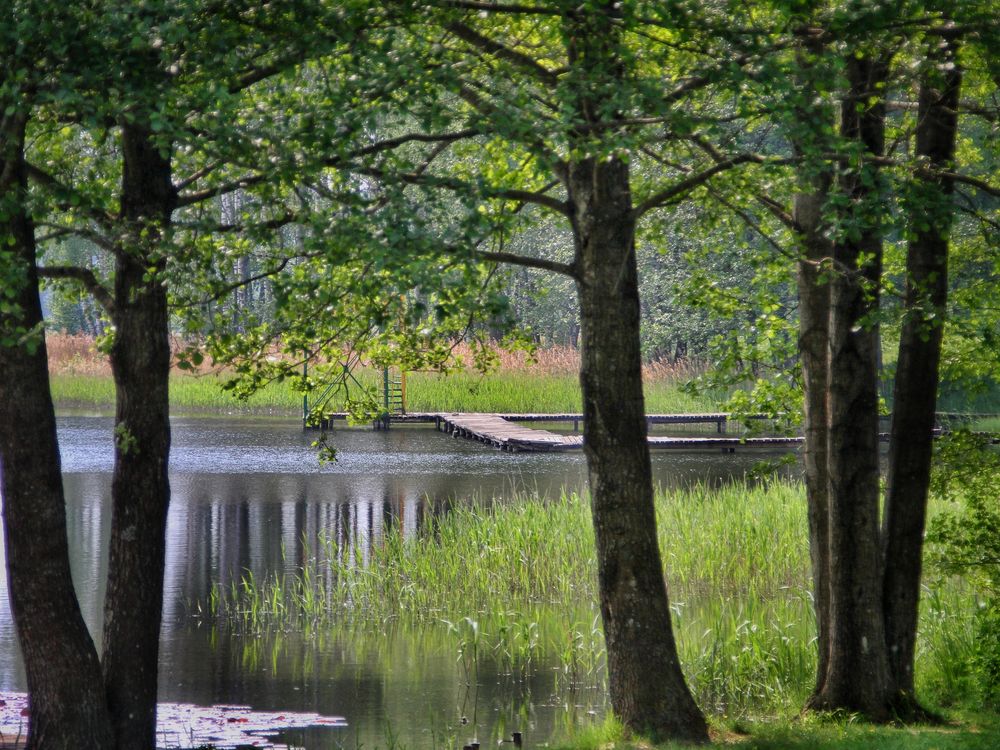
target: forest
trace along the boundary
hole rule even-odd
[[[982,704],[996,708],[1000,687],[996,455],[990,436],[961,430],[943,437],[935,413],[996,402],[1000,361],[1000,209],[998,28],[991,0],[857,0],[432,2],[143,0],[139,2],[10,0],[0,12],[0,457],[9,593],[30,693],[29,748],[155,748],[158,655],[170,487],[170,371],[224,366],[235,395],[247,396],[279,380],[309,392],[340,375],[345,356],[405,370],[448,370],[460,342],[473,366],[488,372],[499,348],[541,350],[560,344],[578,350],[582,421],[610,710],[627,732],[656,741],[708,742],[711,730],[680,663],[656,522],[642,370],[652,361],[695,362],[692,389],[721,395],[727,413],[781,416],[801,435],[815,623],[816,677],[804,711],[865,717],[874,724],[941,721],[918,693],[915,669],[929,499],[938,483],[967,502],[934,531],[953,567],[974,571],[982,600],[975,678]],[[83,621],[69,566],[56,420],[46,358],[45,328],[92,334],[110,363],[116,395],[108,573],[102,636],[96,644]]]

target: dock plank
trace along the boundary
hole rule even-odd
[[[583,445],[582,435],[562,435],[545,430],[525,427],[499,414],[452,413],[439,415],[439,428],[454,436],[478,441],[504,450],[515,451],[555,451],[581,449]],[[802,443],[802,437],[770,437],[758,438],[720,437],[698,437],[684,438],[657,436],[647,437],[650,448],[682,450],[721,449],[731,452],[740,447],[786,447]]]

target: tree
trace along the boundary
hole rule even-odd
[[[36,268],[35,231],[30,211],[24,150],[28,123],[39,104],[64,97],[80,82],[72,68],[86,50],[76,32],[76,12],[58,4],[19,2],[9,5],[0,24],[0,58],[4,70],[0,94],[0,239],[0,387],[0,479],[11,604],[28,677],[32,719],[27,740],[28,748],[109,748],[112,736],[97,653],[82,617],[72,584],[65,521],[65,509],[53,407],[48,387],[48,373]],[[68,67],[39,63],[46,58],[47,44],[59,50]]]
[[[955,140],[960,116],[992,115],[979,101],[961,101],[958,96],[966,64],[978,64],[977,78],[988,81],[990,73],[977,54],[962,53],[987,41],[992,29],[982,6],[970,2],[959,15],[932,3],[821,3],[773,4],[779,20],[774,25],[774,51],[754,80],[755,105],[765,118],[780,124],[784,142],[770,143],[771,153],[791,155],[789,175],[765,185],[736,181],[717,187],[715,198],[763,238],[765,253],[792,247],[798,279],[799,348],[804,388],[805,439],[804,460],[818,630],[819,668],[810,707],[859,711],[874,719],[926,716],[914,696],[913,661],[922,546],[942,329],[946,316],[948,239],[957,207],[952,194],[959,183],[988,196],[998,192],[982,175],[990,169],[989,147],[976,166],[981,175],[956,169]],[[889,487],[880,517],[878,429],[882,330],[898,312],[902,319],[889,456]],[[884,247],[900,246],[897,236],[906,240],[906,268],[896,268]],[[795,193],[790,209],[781,198],[783,188]],[[900,305],[894,305],[896,284],[906,288]],[[985,226],[989,220],[974,209],[968,212]]]
[[[915,148],[918,170],[914,177],[908,202],[910,207],[902,329],[899,340],[882,538],[883,600],[887,642],[895,689],[910,700],[915,695],[914,664],[922,563],[922,550],[931,468],[932,446],[948,285],[949,236],[954,214],[953,193],[954,181],[944,174],[955,166],[962,70],[958,60],[960,33],[947,25],[928,39],[928,53],[919,83]]]
[[[913,665],[924,519],[926,510],[942,330],[946,304],[948,239],[953,213],[954,163],[961,76],[957,53],[958,30],[953,21],[932,7],[916,8],[909,35],[897,36],[901,10],[889,4],[839,18],[836,10],[796,20],[798,93],[791,97],[787,133],[799,160],[795,212],[785,218],[799,244],[800,347],[805,385],[805,461],[818,628],[819,668],[811,708],[857,710],[876,720],[925,716],[914,695]],[[896,363],[888,483],[883,515],[879,516],[878,417],[879,324],[887,317],[878,297],[888,282],[883,270],[883,247],[897,200],[907,208],[897,221],[908,239],[899,355]],[[916,120],[890,124],[898,134],[910,126],[916,143],[913,158],[884,151],[891,88],[920,91]],[[833,109],[815,94],[834,91],[841,79],[839,131],[835,136]],[[898,77],[902,54],[917,54],[918,81]],[[971,7],[965,35],[986,28]]]
[[[575,283],[580,314],[586,452],[598,549],[600,601],[608,653],[612,708],[629,728],[663,738],[705,741],[706,726],[684,683],[671,630],[669,603],[656,541],[641,379],[636,232],[641,217],[685,198],[728,170],[768,161],[726,139],[732,114],[714,109],[707,92],[738,88],[747,75],[743,68],[759,57],[758,30],[744,31],[714,7],[700,12],[686,6],[542,3],[530,6],[446,2],[415,9],[387,9],[375,19],[368,13],[370,34],[353,52],[356,70],[342,99],[370,103],[372,128],[379,136],[352,148],[329,151],[326,161],[337,185],[372,180],[370,206],[381,200],[400,213],[371,211],[371,219],[400,255],[436,244],[467,263],[509,263],[562,274]],[[566,226],[574,248],[571,262],[484,247],[486,237],[508,236],[530,217],[524,206],[536,206]],[[456,168],[441,169],[443,153],[458,159]],[[379,213],[402,218],[390,226]],[[639,163],[656,163],[658,170],[641,170]]]
[[[255,151],[227,125],[210,141],[199,120],[211,102],[214,110],[248,106],[241,93],[263,80],[293,70],[314,41],[321,52],[324,39],[288,33],[313,6],[259,9],[256,4],[230,4],[224,9],[164,2],[124,8],[112,3],[61,15],[45,4],[19,5],[3,47],[11,78],[5,80],[5,192],[16,253],[4,262],[12,304],[4,313],[11,335],[1,364],[12,373],[3,386],[25,390],[26,399],[3,399],[12,417],[4,422],[5,509],[13,602],[31,682],[32,747],[154,747],[158,648],[167,508],[169,433],[168,379],[170,359],[166,272],[171,257],[188,257],[171,239],[175,210],[218,196],[219,190],[198,191],[198,180],[230,163]],[[66,566],[64,509],[58,488],[59,464],[45,367],[35,265],[34,226],[27,207],[25,177],[33,179],[41,199],[30,206],[53,237],[80,235],[113,257],[113,276],[105,279],[88,266],[47,265],[38,272],[49,278],[74,280],[94,296],[114,326],[109,352],[117,390],[112,530],[102,655],[96,693],[92,668],[98,664],[74,598]],[[51,88],[52,68],[32,70],[37,61],[61,58],[71,43],[80,40],[67,67],[85,71],[43,97],[46,117],[64,127],[39,130],[32,153],[40,162],[24,162],[25,130],[30,112],[23,98],[35,94],[32,86]],[[42,573],[32,585],[25,584],[25,561],[37,562]],[[174,185],[177,151],[192,175]],[[25,506],[36,487],[46,502],[30,512]],[[281,170],[263,168],[254,181],[277,180]],[[217,150],[211,158],[193,146],[204,141]],[[38,443],[38,451],[27,461],[23,448]],[[58,667],[47,664],[53,653],[62,655]],[[53,623],[53,615],[65,612],[65,624]],[[22,34],[36,45],[25,49]]]

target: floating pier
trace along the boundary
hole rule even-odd
[[[526,427],[521,423],[572,423],[575,433],[583,422],[583,415],[568,413],[511,414],[411,412],[384,415],[374,422],[375,429],[388,429],[391,424],[434,424],[438,430],[454,436],[483,443],[504,451],[529,452],[580,450],[584,445],[580,434],[561,434],[532,427]],[[802,436],[725,436],[728,423],[733,420],[727,413],[690,413],[686,414],[646,414],[647,425],[714,425],[717,435],[684,437],[647,435],[649,448],[661,450],[720,450],[733,454],[739,447],[777,450],[794,448],[803,443]],[[307,428],[328,429],[333,422],[347,420],[347,414],[328,414],[319,424],[306,424]],[[972,420],[983,415],[938,415],[945,418]],[[741,420],[768,420],[774,418],[766,415],[744,415]],[[1000,444],[1000,436],[996,433],[983,433],[993,445]],[[888,442],[888,433],[880,433],[880,440]],[[934,434],[939,436],[943,432],[939,427]]]
[[[581,421],[580,415],[515,415],[457,413],[436,415],[437,428],[456,437],[474,440],[507,451],[563,451],[583,448],[583,435],[563,435],[546,430],[524,427],[513,420],[534,422]],[[706,449],[719,449],[730,453],[741,447],[768,447],[773,448],[795,446],[802,442],[802,437],[684,437],[646,436],[651,449],[701,450]],[[664,424],[725,423],[726,414],[706,415],[650,415],[646,420],[651,423]]]
[[[583,440],[581,435],[562,435],[545,430],[526,427],[509,420],[498,414],[456,413],[454,414],[440,414],[436,420],[437,428],[457,438],[471,439],[506,451],[555,451],[577,449],[583,449]]]
[[[376,429],[388,429],[391,424],[434,424],[437,429],[458,438],[476,441],[504,451],[519,452],[534,452],[582,450],[584,438],[579,434],[560,434],[548,430],[525,426],[524,423],[572,423],[576,433],[583,422],[583,414],[561,413],[508,414],[472,413],[412,413],[388,414],[373,422]],[[725,435],[730,416],[724,413],[656,414],[646,416],[647,425],[689,425],[704,424],[714,426],[717,435],[697,437],[646,436],[650,449],[697,450],[714,449],[733,454],[738,448],[755,447],[777,449],[794,447],[802,442],[802,437],[741,437]],[[327,429],[336,421],[347,420],[347,414],[330,414],[320,424],[308,426]],[[768,419],[762,415],[753,415],[751,419]]]

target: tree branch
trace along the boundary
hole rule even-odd
[[[716,201],[739,217],[743,223],[770,245],[778,254],[796,260],[797,256],[790,252],[768,233],[763,228],[757,220],[747,211],[735,205],[717,190],[710,187],[706,190]],[[758,199],[770,212],[771,208],[769,203],[774,204],[774,202],[758,196]],[[781,215],[786,215],[784,211],[780,211]]]
[[[550,86],[555,86],[558,82],[558,74],[542,65],[531,57],[508,47],[494,40],[480,34],[464,23],[452,22],[445,27],[456,36],[466,42],[499,59],[504,60],[513,64]]]
[[[322,162],[324,166],[331,167],[345,166],[349,158],[372,155],[397,148],[408,143],[450,143],[477,135],[481,132],[476,129],[468,129],[447,133],[430,134],[420,133],[410,133],[393,138],[383,140],[355,150],[344,156],[337,156]],[[268,178],[262,174],[253,174],[198,191],[178,195],[177,208],[185,207],[261,183]],[[181,186],[186,187],[211,170],[208,167],[182,181]]]
[[[109,315],[113,315],[115,311],[115,303],[112,295],[100,282],[90,269],[74,266],[47,266],[38,268],[39,277],[50,279],[68,279],[76,281],[85,288]]]
[[[195,303],[190,303],[184,306],[194,306],[206,304],[212,301],[220,300],[230,293],[251,283],[273,277],[279,274],[294,260],[305,260],[321,256],[324,251],[318,251],[311,253],[303,253],[285,257],[275,266],[244,279],[229,283],[213,290],[209,297]]]
[[[117,246],[110,240],[106,237],[90,229],[76,226],[65,226],[43,221],[38,221],[35,226],[44,227],[53,230],[50,234],[40,237],[39,241],[58,239],[68,235],[75,235],[83,238],[91,242],[97,246],[110,253],[114,253],[118,250]]]
[[[175,185],[175,191],[180,192],[223,165],[223,161],[215,161],[195,171]]]
[[[632,210],[633,217],[637,219],[649,211],[659,207],[677,198],[687,192],[709,181],[716,175],[741,165],[749,163],[760,164],[785,164],[790,163],[790,159],[778,158],[769,158],[756,154],[742,154],[727,158],[702,171],[689,176],[670,187],[653,195]]]
[[[389,174],[383,170],[375,168],[359,169],[357,173],[387,181],[397,181],[409,184],[430,187],[438,187],[456,192],[465,192],[474,190],[473,186],[464,181],[415,173]],[[486,197],[505,199],[542,206],[567,217],[570,215],[570,208],[567,203],[544,193],[525,190],[487,187]]]
[[[451,8],[469,10],[486,13],[504,13],[538,15],[555,16],[572,15],[574,11],[545,7],[514,4],[504,4],[497,2],[469,0],[446,0],[440,4]]]
[[[476,256],[484,260],[499,263],[504,263],[554,272],[575,279],[577,278],[576,268],[572,265],[541,258],[537,258],[504,252],[482,251],[477,251]]]
[[[767,196],[760,194],[754,195],[758,202],[763,206],[779,221],[789,229],[796,229],[797,224],[793,216],[777,201]]]
[[[198,191],[177,195],[176,207],[181,208],[196,204],[208,199],[231,193],[262,182],[267,178],[263,175],[258,174],[249,176]]]
[[[424,133],[410,133],[393,138],[378,141],[368,146],[351,153],[350,157],[365,156],[375,154],[390,150],[411,142],[434,143],[450,143],[460,140],[473,137],[481,134],[481,130],[474,128],[468,128],[463,130],[447,133],[428,134]],[[335,166],[331,162],[328,166]]]
[[[89,218],[102,226],[105,230],[109,231],[114,222],[114,218],[92,206],[87,205],[85,198],[76,189],[61,182],[52,175],[29,161],[26,165],[26,170],[29,178],[38,184],[52,192],[59,200],[59,207],[64,210],[80,210]],[[74,196],[78,201],[74,204],[70,197],[61,196]]]

